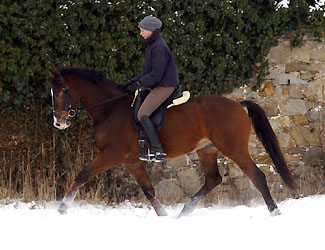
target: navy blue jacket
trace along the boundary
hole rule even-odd
[[[138,80],[142,86],[153,88],[161,86],[167,87],[174,86],[178,86],[179,82],[178,72],[173,54],[165,41],[160,35],[160,30],[158,29],[147,39],[145,41],[147,45],[145,56],[145,72],[140,76],[134,78],[133,80]]]

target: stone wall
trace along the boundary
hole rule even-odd
[[[230,94],[225,96],[237,101],[251,100],[258,104],[264,109],[277,136],[288,165],[293,172],[298,184],[298,190],[290,191],[281,181],[279,175],[273,170],[271,158],[265,153],[265,149],[257,139],[253,130],[250,139],[249,150],[256,164],[266,175],[267,181],[273,197],[277,200],[281,200],[291,197],[298,197],[325,192],[325,171],[324,167],[325,135],[325,44],[320,44],[309,38],[305,38],[304,46],[300,48],[292,48],[288,39],[279,40],[279,45],[273,48],[268,56],[270,64],[270,74],[261,88],[255,92],[248,86],[237,89]],[[163,203],[168,204],[179,202],[185,202],[188,198],[199,190],[204,181],[196,153],[169,160],[164,166],[147,166],[159,197]],[[261,199],[260,195],[249,180],[233,162],[221,155],[219,161],[220,172],[223,177],[223,183],[213,190],[204,200],[205,206],[213,203],[226,204],[246,204],[253,199]]]

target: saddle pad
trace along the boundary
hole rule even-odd
[[[160,105],[158,109],[157,109],[151,114],[150,118],[154,125],[156,129],[156,131],[158,131],[163,127],[165,119],[166,110],[168,105],[172,104],[174,99],[181,97],[182,95],[180,88],[178,88],[174,90],[174,91],[166,100],[163,104]],[[138,94],[136,98],[132,107],[131,114],[131,123],[134,128],[139,132],[141,128],[141,125],[137,118],[137,114],[140,107],[146,97],[150,92],[149,90],[143,90],[138,92]]]

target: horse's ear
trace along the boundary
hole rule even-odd
[[[53,69],[55,70],[49,70],[50,77],[54,79],[55,80],[60,80],[60,74],[58,72],[57,68]]]

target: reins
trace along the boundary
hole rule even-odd
[[[130,94],[131,93],[133,92],[131,91],[132,92],[128,92],[119,96],[108,99],[96,104],[91,105],[87,107],[78,109],[77,112],[80,113],[80,112],[88,110],[98,106],[102,105],[106,103],[108,103],[115,100],[123,97]]]

